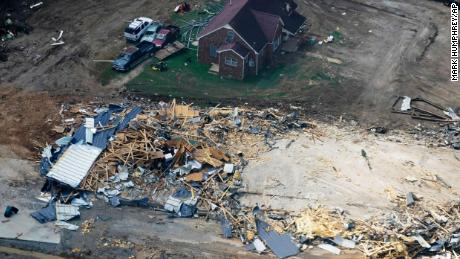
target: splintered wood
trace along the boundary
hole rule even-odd
[[[152,132],[145,129],[138,131],[129,130],[117,134],[115,140],[112,141],[107,149],[98,160],[93,168],[84,181],[82,181],[81,188],[85,190],[96,191],[100,185],[107,181],[112,176],[116,174],[118,165],[126,165],[132,167],[150,165],[152,160],[163,158],[164,156],[163,152],[154,143],[155,138],[153,137]]]
[[[192,105],[182,105],[176,104],[176,100],[174,99],[171,104],[168,114],[171,119],[176,119],[174,118],[182,119],[191,118],[199,116],[199,111],[195,110],[190,106]]]

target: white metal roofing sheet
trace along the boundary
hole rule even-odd
[[[70,146],[51,169],[47,176],[56,180],[63,183],[67,184],[75,189],[86,176],[91,168],[93,164],[98,157],[102,151],[102,149],[97,147],[92,146],[83,144],[82,145],[76,144]]]

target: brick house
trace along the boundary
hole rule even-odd
[[[279,48],[283,37],[288,37],[297,33],[305,21],[305,17],[295,11],[297,5],[291,0],[229,0],[222,12],[213,17],[207,25],[198,35],[198,62],[205,64],[214,64],[218,71],[216,71],[219,75],[242,80],[248,75],[257,75],[262,68],[273,63],[273,55]]]

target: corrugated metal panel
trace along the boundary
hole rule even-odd
[[[56,217],[58,221],[66,221],[74,218],[78,216],[80,216],[79,207],[71,205],[57,203],[56,206]]]
[[[51,169],[47,176],[72,187],[76,188],[88,173],[88,172],[95,161],[102,151],[102,149],[97,147],[92,146],[83,144],[84,145],[71,145],[64,153],[57,162]]]
[[[118,131],[123,129],[127,127],[128,123],[133,119],[140,113],[142,112],[142,108],[138,106],[136,106],[127,114],[126,115],[121,123],[118,125],[117,130]]]
[[[110,119],[111,113],[110,111],[106,111],[101,113],[94,117],[94,125],[97,127],[101,125],[106,127]],[[72,137],[72,143],[77,143],[80,141],[86,142],[86,128],[82,124],[75,132],[73,136]]]
[[[107,146],[109,138],[114,135],[116,129],[114,128],[113,128],[105,130],[96,132],[97,133],[93,135],[93,140],[92,145],[98,147],[102,149],[105,149]]]
[[[108,112],[103,112],[99,114],[95,117],[94,118],[94,124],[96,127],[101,126],[99,125],[105,126],[107,125],[110,119],[111,113],[110,111],[106,111]]]

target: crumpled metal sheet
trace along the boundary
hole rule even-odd
[[[284,258],[295,255],[299,253],[299,249],[297,245],[292,241],[291,235],[287,234],[280,234],[273,230],[269,231],[266,230],[270,225],[263,221],[256,218],[256,223],[258,235],[273,252],[277,256],[280,258]]]
[[[70,146],[51,169],[47,175],[47,177],[57,180],[57,181],[68,185],[74,188],[76,188],[86,176],[95,161],[99,156],[102,151],[100,148],[88,145],[82,145],[76,144]]]
[[[54,202],[47,204],[47,207],[41,209],[35,212],[31,213],[31,216],[38,221],[38,222],[43,224],[44,223],[56,220],[56,213],[55,204]]]
[[[56,211],[56,219],[59,221],[66,221],[80,216],[79,207],[73,205],[65,204],[61,204],[59,203],[55,205]]]

